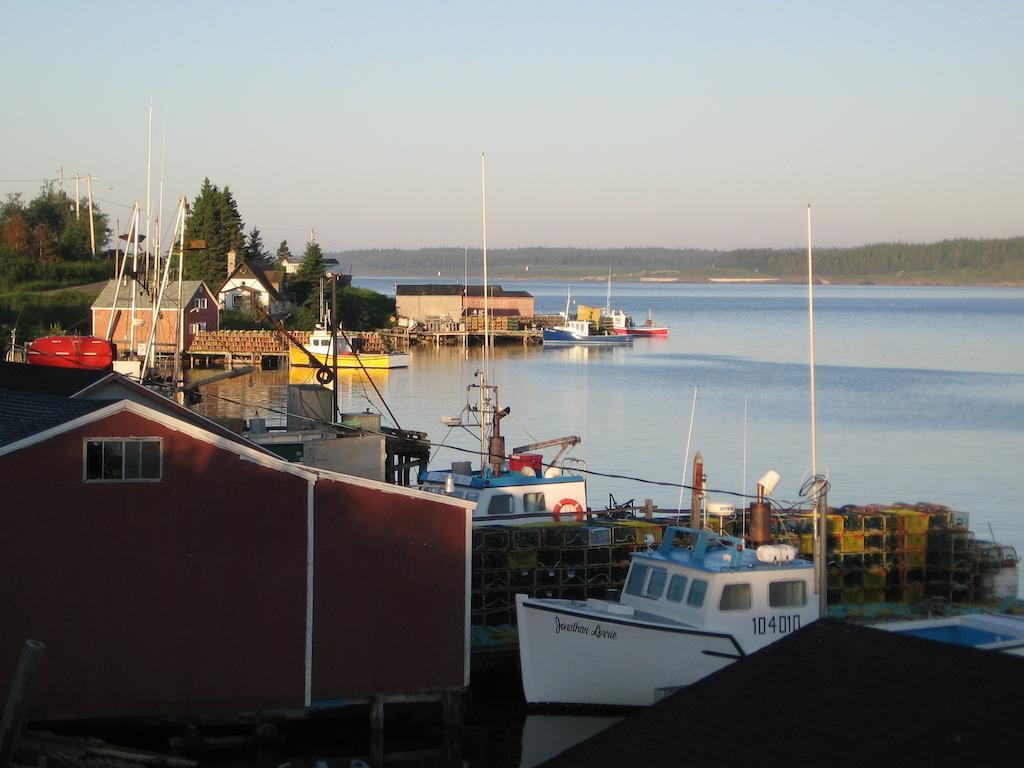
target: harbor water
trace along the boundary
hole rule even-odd
[[[565,435],[579,435],[583,442],[569,453],[586,461],[590,507],[650,498],[657,506],[675,508],[681,498],[679,483],[691,484],[689,465],[696,450],[702,452],[711,501],[740,504],[770,468],[783,476],[773,496],[782,503],[795,502],[812,463],[808,354],[809,342],[806,286],[766,284],[688,284],[613,283],[611,305],[642,322],[650,309],[656,322],[671,328],[668,338],[637,339],[632,346],[611,349],[526,347],[519,343],[497,346],[487,375],[512,413],[501,424],[508,448]],[[970,527],[982,538],[994,538],[1024,554],[1024,513],[1018,481],[1024,460],[1024,290],[1008,288],[825,286],[815,286],[816,464],[830,477],[830,505],[928,501],[970,513]],[[441,421],[477,398],[466,387],[485,365],[480,347],[415,347],[410,368],[374,373],[371,385],[361,372],[340,372],[339,401],[342,411],[380,411],[386,424],[427,432],[434,444],[432,467],[477,457],[479,431],[445,427]],[[199,409],[209,415],[263,417],[270,426],[284,423],[289,371],[268,371],[211,385]],[[534,295],[537,315],[564,310],[568,287],[574,303],[605,306],[607,284],[598,282],[516,282],[510,286]],[[354,284],[391,294],[396,279],[356,279]]]

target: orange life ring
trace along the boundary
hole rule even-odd
[[[575,515],[575,521],[582,522],[585,518],[584,509],[578,501],[566,498],[559,501],[554,507],[552,513],[553,522],[559,522],[563,508],[568,512]]]

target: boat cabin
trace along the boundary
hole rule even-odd
[[[741,539],[688,528],[669,526],[659,549],[637,552],[633,556],[617,612],[640,619],[646,614],[731,634],[747,654],[818,619],[818,602],[814,595],[813,564],[796,558],[796,549],[788,545],[765,545],[748,550]]]
[[[492,525],[515,525],[545,522],[584,521],[587,511],[585,478],[567,469],[549,467],[543,471],[529,463],[505,470],[499,475],[470,470],[466,463],[455,462],[451,470],[428,471],[421,474],[419,487],[424,490],[470,501],[478,505],[473,513],[473,526]]]
[[[310,351],[319,356],[330,356],[333,354],[332,349],[332,338],[330,332],[320,329],[312,331],[307,345]],[[351,354],[351,351],[347,343],[339,332],[337,339],[337,352],[338,356]]]

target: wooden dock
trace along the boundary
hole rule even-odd
[[[276,331],[246,330],[228,330],[212,332],[199,332],[185,355],[186,364],[190,367],[229,367],[246,364],[268,368],[281,368],[287,363],[289,355],[289,342]],[[406,333],[393,334],[388,332],[346,332],[350,340],[361,345],[361,352],[373,353],[408,350],[409,340]],[[303,344],[309,341],[311,331],[291,331],[292,335]]]
[[[482,345],[485,337],[484,319],[482,315],[473,315],[456,320],[428,320],[419,324],[406,332],[412,343],[427,343],[437,345]],[[519,343],[525,346],[542,343],[542,328],[546,326],[559,325],[563,319],[559,316],[538,316],[532,317],[510,316],[497,316],[491,318],[487,332],[496,344]]]

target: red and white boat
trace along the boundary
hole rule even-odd
[[[647,320],[641,325],[635,325],[632,318],[619,309],[609,313],[612,320],[612,329],[615,334],[638,336],[668,336],[669,327],[655,325],[649,310]]]
[[[95,370],[110,370],[116,355],[116,345],[104,339],[91,336],[50,336],[33,341],[27,348],[27,363],[53,367],[80,368]]]

